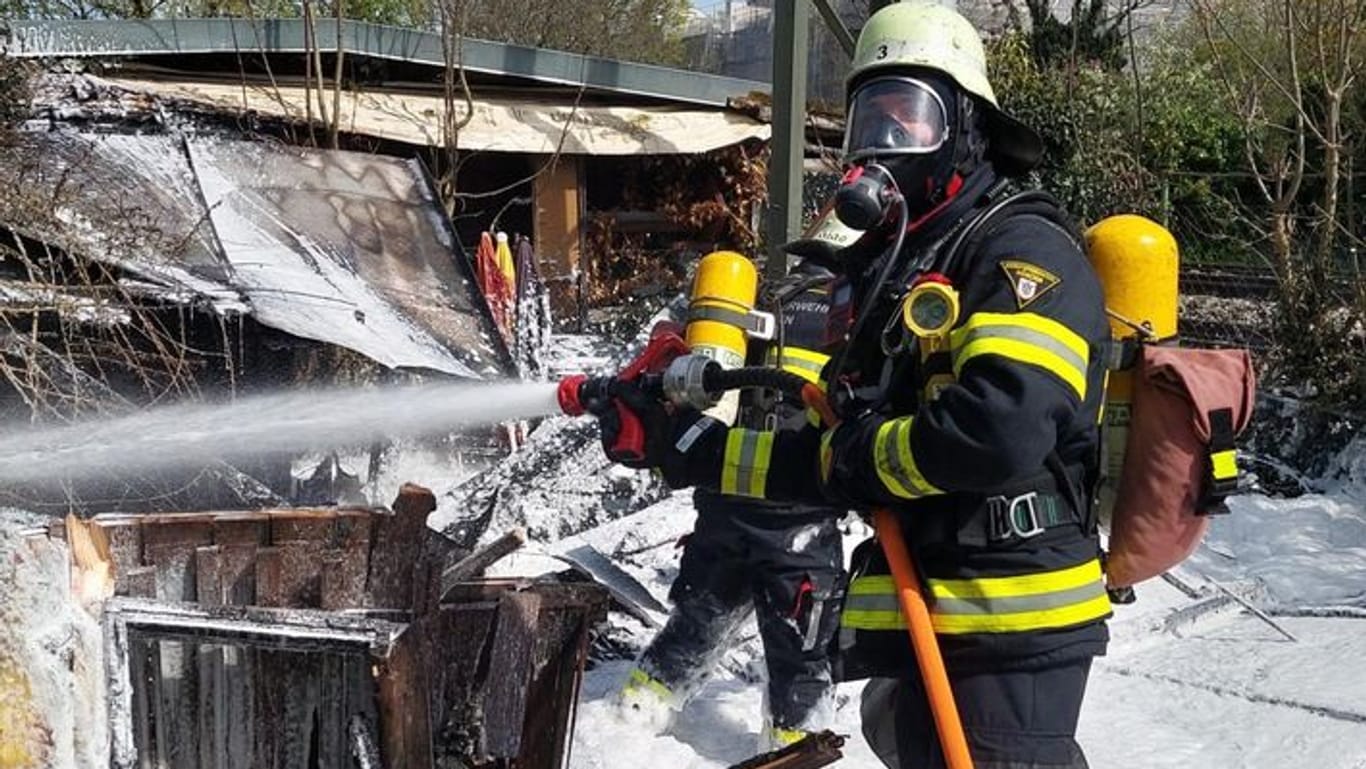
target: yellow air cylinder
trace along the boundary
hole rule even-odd
[[[1177,243],[1171,233],[1159,224],[1142,216],[1128,214],[1109,217],[1093,225],[1085,234],[1088,256],[1100,279],[1110,320],[1112,339],[1132,340],[1141,336],[1152,341],[1174,339],[1177,333],[1179,256]],[[1102,523],[1108,527],[1125,451],[1132,405],[1132,372],[1118,369],[1109,373],[1102,422],[1102,439],[1105,453],[1099,495],[1099,512]]]
[[[706,255],[699,263],[692,286],[685,337],[693,353],[714,359],[725,369],[741,368],[745,362],[747,347],[746,328],[757,298],[758,276],[754,264],[743,255],[730,251],[718,251]],[[729,423],[733,422],[738,406],[738,393],[730,392],[708,413]]]

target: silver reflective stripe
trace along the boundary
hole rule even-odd
[[[723,424],[718,420],[709,416],[704,416],[689,427],[676,443],[675,448],[681,453],[687,453],[693,444],[704,433],[714,425]]]
[[[1041,348],[1053,353],[1074,367],[1084,378],[1087,372],[1087,361],[1065,344],[1046,334],[1030,329],[1013,325],[988,324],[969,329],[966,334],[955,340],[953,358],[957,360],[957,352],[978,339],[991,338],[1000,338],[1014,340]]]
[[[808,371],[818,375],[823,371],[824,365],[815,361],[803,358],[784,354],[783,359],[782,368],[796,368]]]
[[[964,599],[939,597],[934,600],[932,612],[942,615],[964,615],[977,616],[1011,614],[1049,610],[1082,603],[1105,594],[1104,583],[1100,580],[1065,590],[1029,595],[1006,597]]]
[[[791,353],[789,348],[785,348],[782,357],[781,369],[800,369],[818,375],[823,372],[825,364],[829,359],[828,355],[807,350],[807,355],[821,359],[814,360],[807,357]],[[771,366],[778,365],[777,350],[771,349],[766,358],[766,363]]]
[[[937,489],[921,481],[918,473],[905,466],[902,462],[900,447],[905,441],[908,445],[912,420],[907,418],[897,420],[887,437],[887,441],[881,447],[881,456],[890,474],[902,483],[912,494],[926,496],[937,493]]]
[[[750,495],[752,486],[759,438],[759,432],[746,430],[743,435],[735,474],[736,484],[735,493],[742,495]]]
[[[812,608],[809,614],[807,627],[803,642],[802,651],[810,651],[814,649],[819,637],[820,625],[823,613],[823,609],[825,601],[822,599],[816,599],[813,603]]]
[[[851,610],[881,612],[900,612],[899,598],[894,594],[851,594],[846,595],[844,608],[846,612]]]

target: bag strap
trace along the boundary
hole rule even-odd
[[[1232,407],[1208,410],[1207,416],[1210,427],[1210,438],[1207,450],[1204,489],[1196,513],[1203,515],[1227,513],[1226,498],[1237,491],[1239,478],[1235,448],[1235,435]]]

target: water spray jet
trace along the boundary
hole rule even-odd
[[[384,439],[430,437],[458,430],[560,413],[555,384],[514,382],[490,383],[444,382],[431,384],[354,389],[306,390],[248,396],[224,403],[187,403],[158,407],[119,417],[83,421],[42,429],[0,428],[6,437],[0,443],[0,484],[30,482],[57,478],[70,480],[190,466],[219,460],[365,444]]]

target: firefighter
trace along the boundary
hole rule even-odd
[[[630,716],[658,728],[667,727],[673,713],[693,696],[728,649],[739,627],[752,611],[756,618],[768,675],[763,749],[780,747],[827,727],[834,708],[829,648],[836,634],[844,580],[842,538],[836,522],[845,512],[822,507],[775,503],[699,489],[693,495],[698,516],[692,533],[685,538],[679,573],[669,593],[674,607],[667,623],[636,662],[621,693],[622,705],[639,713]],[[829,271],[800,265],[773,293],[782,330],[781,342],[767,350],[767,361],[815,382],[840,336],[828,326]],[[739,422],[760,429],[769,421],[800,425],[806,418],[801,406],[762,401],[747,392]]]
[[[650,431],[643,465],[661,468],[670,484],[724,489],[724,479],[744,475],[748,492],[768,499],[817,500],[863,510],[887,507],[897,515],[919,572],[972,756],[978,769],[1087,766],[1074,736],[1091,660],[1107,648],[1109,613],[1090,502],[1095,482],[1108,330],[1100,284],[1087,263],[1074,226],[1049,197],[1012,186],[1042,159],[1039,135],[1000,110],[987,77],[983,44],[971,24],[953,10],[924,0],[910,0],[879,9],[861,31],[849,80],[844,158],[850,170],[836,196],[838,217],[866,233],[834,254],[848,285],[835,296],[836,313],[845,293],[853,320],[848,343],[822,375],[839,420],[835,426],[764,432],[725,426],[693,411],[667,409],[633,396],[628,401]],[[945,764],[881,549],[871,540],[854,553],[838,645],[837,674],[846,679],[869,678],[862,707],[864,735],[888,767],[939,767]]]

